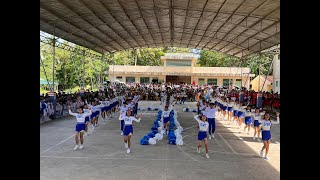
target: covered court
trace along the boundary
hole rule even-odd
[[[65,48],[71,52],[76,53],[82,52],[70,45],[62,46],[59,40],[63,39],[94,51],[97,53],[85,52],[82,56],[89,56],[95,59],[101,59],[107,63],[112,64],[105,56],[121,50],[152,47],[183,47],[217,51],[238,57],[242,60],[247,56],[280,44],[280,0],[129,0],[40,0],[40,31],[51,34],[54,38],[50,38],[40,35],[40,41],[52,45],[53,64],[55,64],[55,48]],[[260,158],[259,154],[262,144],[252,140],[252,137],[244,133],[233,125],[229,125],[224,121],[217,119],[216,138],[209,140],[209,150],[210,159],[205,159],[203,151],[200,155],[196,152],[197,124],[191,112],[182,112],[182,108],[188,106],[195,109],[196,103],[186,102],[185,105],[176,105],[179,121],[184,129],[182,133],[184,146],[169,145],[166,138],[154,145],[141,146],[139,140],[149,131],[156,116],[156,111],[139,111],[143,116],[142,121],[135,125],[131,154],[126,154],[119,128],[119,121],[115,118],[99,126],[92,135],[85,137],[84,150],[73,151],[74,141],[74,128],[75,120],[71,117],[56,119],[40,125],[40,155],[41,179],[77,179],[81,180],[96,179],[122,179],[126,180],[145,179],[161,180],[188,179],[280,179],[280,124],[273,125],[273,138],[270,147],[269,161]],[[141,101],[138,106],[159,106],[159,102],[147,101]]]
[[[228,122],[218,118],[215,138],[209,141],[209,151],[210,159],[205,159],[203,147],[201,154],[196,153],[197,134],[198,130],[197,123],[193,118],[194,114],[191,112],[182,112],[183,107],[197,108],[194,102],[186,102],[185,106],[178,104],[175,106],[178,113],[178,119],[181,125],[185,129],[182,133],[184,145],[180,146],[168,144],[166,136],[155,145],[140,145],[139,141],[143,136],[149,132],[154,120],[156,119],[157,111],[139,111],[138,114],[143,114],[142,122],[134,124],[134,133],[132,141],[132,152],[128,155],[123,144],[123,139],[120,135],[119,126],[119,121],[117,118],[107,121],[105,125],[101,124],[90,136],[85,137],[84,149],[75,151],[73,150],[74,144],[74,125],[75,121],[72,117],[50,121],[40,126],[40,155],[41,179],[77,179],[81,180],[92,179],[112,179],[117,180],[121,179],[160,180],[166,180],[184,179],[188,180],[201,179],[205,179],[209,180],[216,179],[280,179],[280,125],[274,125],[272,131],[273,138],[270,147],[269,162],[259,156],[259,151],[262,146],[261,142],[253,141],[251,136],[244,133],[242,128],[238,129],[235,124],[228,125]],[[138,107],[157,107],[161,103],[153,101],[141,101]]]

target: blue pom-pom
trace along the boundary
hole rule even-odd
[[[153,132],[151,132],[146,136],[148,136],[152,138],[155,136]]]

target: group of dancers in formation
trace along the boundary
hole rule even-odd
[[[268,157],[269,147],[271,136],[270,129],[271,125],[270,116],[268,113],[260,112],[260,109],[251,109],[251,106],[244,106],[236,101],[222,96],[216,96],[209,99],[202,99],[197,101],[198,113],[194,118],[198,123],[199,126],[197,152],[201,153],[201,144],[203,141],[205,148],[206,158],[210,158],[208,152],[208,139],[215,138],[214,134],[216,127],[215,118],[216,120],[216,115],[221,117],[223,120],[227,120],[231,123],[236,123],[239,129],[242,127],[242,123],[244,122],[244,131],[250,134],[251,125],[253,124],[254,133],[253,135],[253,139],[263,143],[263,146],[260,152],[260,156],[267,160],[269,159]],[[76,113],[71,111],[69,107],[69,114],[77,118],[75,141],[76,145],[73,150],[82,149],[84,141],[83,136],[90,135],[93,130],[99,125],[98,121],[100,114],[104,122],[114,117],[116,112],[119,112],[120,130],[121,135],[123,136],[124,144],[127,153],[131,153],[131,138],[133,134],[133,121],[137,122],[141,122],[142,115],[137,115],[138,107],[138,103],[141,98],[140,93],[136,93],[130,97],[120,96],[113,96],[113,98],[107,98],[104,100],[98,99],[90,104],[86,102],[78,108]],[[161,121],[163,125],[164,134],[168,133],[170,111],[174,110],[175,99],[174,99],[172,94],[166,93],[163,97],[160,108],[162,111]],[[91,133],[89,129],[89,124],[91,124]],[[263,155],[264,149],[265,151],[265,155]]]
[[[260,112],[260,108],[251,109],[250,105],[246,106],[239,102],[222,96],[216,96],[210,100],[202,99],[197,102],[198,114],[194,118],[198,121],[199,125],[198,141],[198,146],[197,150],[200,154],[201,142],[204,142],[206,151],[206,155],[208,158],[208,151],[207,130],[209,133],[208,138],[210,139],[214,138],[215,127],[215,115],[221,116],[222,120],[228,120],[230,124],[235,122],[239,130],[242,126],[244,121],[243,131],[250,135],[250,131],[252,124],[254,131],[253,135],[253,139],[261,142],[260,137],[262,136],[263,147],[260,151],[260,156],[264,158],[265,160],[269,160],[268,156],[270,140],[271,140],[271,134],[270,130],[272,124],[270,120],[270,114],[264,112]]]

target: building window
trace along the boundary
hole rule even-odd
[[[207,84],[210,85],[217,85],[217,79],[207,79]]]
[[[135,77],[126,77],[126,83],[131,83],[135,82]]]
[[[150,83],[150,77],[140,77],[140,84],[149,83]]]
[[[241,82],[242,84],[241,79],[236,79],[236,81],[235,85],[239,87],[240,89],[241,87]]]
[[[229,84],[230,82],[231,87],[233,83],[233,79],[223,79],[223,86],[227,86],[228,88]],[[230,80],[230,81],[229,82],[229,80]]]
[[[121,76],[117,76],[116,79],[120,81],[122,81],[122,77]]]
[[[278,87],[278,81],[276,81],[276,87]]]
[[[180,66],[188,66],[188,67],[192,66],[192,64],[191,60],[166,60],[166,66],[170,66],[168,67],[173,66],[173,67]]]
[[[205,83],[205,82],[204,78],[199,78],[198,81],[199,86],[200,85],[204,85]]]

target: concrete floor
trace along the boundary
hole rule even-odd
[[[165,134],[163,141],[158,141],[156,145],[140,145],[139,140],[150,131],[151,126],[157,115],[157,111],[139,111],[138,114],[144,113],[141,122],[134,124],[134,134],[132,140],[131,154],[127,154],[119,129],[119,121],[116,117],[104,125],[100,121],[100,126],[94,131],[92,135],[85,137],[84,149],[74,151],[74,127],[76,121],[74,117],[69,117],[46,122],[40,125],[40,165],[41,169],[40,176],[42,180],[69,180],[73,179],[82,180],[113,180],[169,180],[182,179],[186,180],[203,179],[213,180],[226,179],[268,179],[272,180],[276,179],[280,179],[280,125],[273,125],[272,130],[273,141],[270,145],[269,162],[259,157],[259,152],[263,144],[252,140],[253,131],[250,135],[243,133],[243,128],[239,129],[218,117],[216,121],[217,127],[215,134],[216,138],[209,140],[209,151],[210,159],[205,158],[204,147],[200,155],[196,152],[197,134],[197,123],[193,118],[193,112],[182,112],[182,107],[196,108],[196,103],[192,102],[188,102],[184,105],[177,104],[175,107],[178,112],[178,120],[184,129],[182,133],[184,146],[169,145]],[[152,106],[156,107],[159,106],[159,102],[149,101],[141,101],[138,106],[143,107]]]

